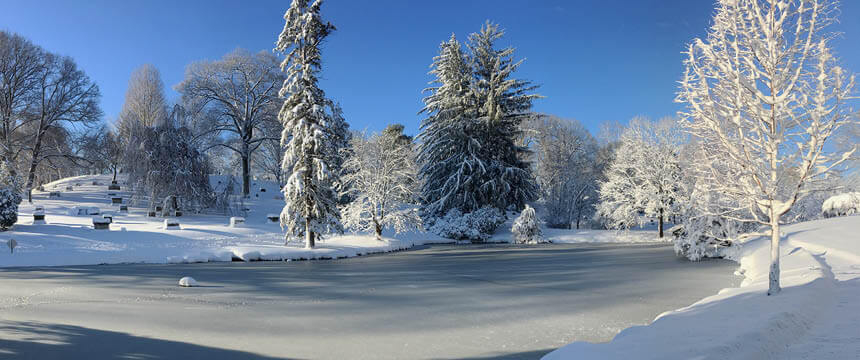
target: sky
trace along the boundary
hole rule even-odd
[[[516,47],[516,58],[525,60],[515,76],[541,85],[537,92],[545,97],[534,102],[534,111],[580,120],[594,133],[607,121],[625,122],[638,114],[656,118],[675,115],[682,106],[673,102],[682,70],[683,51],[692,38],[704,37],[714,11],[713,0],[542,0],[436,0],[432,1],[382,0],[327,0],[323,6],[323,17],[338,27],[324,45],[321,85],[329,97],[339,101],[353,130],[379,131],[391,122],[404,124],[408,134],[415,134],[419,128],[422,91],[432,79],[427,73],[440,43],[454,34],[462,41],[489,19],[507,30],[499,45]],[[186,65],[199,60],[216,60],[239,46],[252,51],[271,51],[283,25],[283,15],[290,1],[162,0],[136,1],[0,0],[0,29],[19,33],[51,52],[71,56],[102,90],[101,105],[107,121],[115,119],[121,108],[131,72],[146,62],[155,65],[161,72],[169,99],[179,98],[172,87],[182,81]],[[841,22],[831,29],[842,34],[833,45],[845,68],[860,73],[860,1],[844,0],[841,7]]]

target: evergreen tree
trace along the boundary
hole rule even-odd
[[[471,53],[473,77],[473,89],[476,100],[475,114],[477,122],[478,134],[481,138],[481,157],[488,166],[479,187],[480,201],[484,204],[493,205],[504,211],[509,207],[522,208],[526,202],[537,198],[537,186],[530,171],[529,163],[525,161],[527,148],[517,145],[516,141],[521,135],[521,124],[531,116],[532,101],[540,96],[532,93],[537,87],[528,81],[512,78],[513,74],[523,62],[513,60],[514,47],[496,49],[496,42],[504,35],[504,31],[498,25],[487,21],[479,32],[471,34],[467,46]]]
[[[5,230],[9,228],[17,222],[18,212],[18,207],[23,199],[21,195],[21,181],[11,170],[6,161],[0,162],[0,230]]]
[[[320,14],[321,0],[317,0],[310,4],[308,0],[293,0],[284,17],[286,23],[277,41],[276,50],[285,53],[286,57],[280,67],[287,72],[287,79],[279,94],[286,98],[278,116],[284,127],[281,140],[286,148],[283,165],[287,179],[284,190],[286,204],[281,214],[281,223],[287,230],[287,240],[291,236],[304,236],[306,247],[313,248],[318,234],[342,231],[334,187],[336,176],[332,160],[336,156],[339,139],[345,133],[341,114],[325,96],[324,91],[318,87],[318,76],[321,66],[320,46],[325,37],[335,30],[334,26],[322,20]]]
[[[531,93],[536,87],[526,81],[510,78],[523,61],[513,61],[513,48],[495,49],[495,43],[503,34],[496,24],[487,23],[479,33],[471,34],[468,46],[471,56],[464,51],[454,35],[440,46],[440,54],[434,58],[431,73],[435,78],[426,92],[431,93],[424,99],[425,107],[420,111],[428,116],[422,121],[418,157],[424,182],[422,190],[425,217],[441,217],[453,208],[466,214],[489,205],[503,211],[511,207],[522,208],[526,202],[537,197],[537,188],[526,160],[528,150],[518,144],[521,122],[531,116],[531,101],[539,96]]]
[[[468,64],[468,59],[453,33],[450,40],[440,45],[440,54],[434,58],[431,73],[435,78],[431,85],[436,85],[424,90],[430,94],[423,99],[425,106],[420,112],[428,114],[421,124],[421,131],[419,135],[418,161],[421,165],[420,174],[423,180],[422,191],[425,216],[434,217],[443,216],[449,209],[458,209],[465,213],[479,209],[482,204],[476,196],[486,168],[480,155],[481,141],[474,136],[475,132],[474,101],[470,87],[471,83],[471,69]]]

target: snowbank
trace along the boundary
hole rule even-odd
[[[860,304],[856,300],[860,294],[860,243],[856,235],[860,230],[860,217],[855,216],[807,222],[785,227],[785,237],[781,245],[782,291],[778,296],[766,297],[769,260],[769,245],[766,238],[745,243],[738,256],[740,272],[745,278],[740,287],[723,290],[690,306],[659,315],[652,324],[624,329],[610,343],[598,344],[579,342],[570,344],[547,355],[543,359],[672,359],[781,358],[806,354],[814,358],[820,357],[822,348],[829,354],[827,358],[854,358],[860,351]],[[832,341],[835,336],[842,341]]]

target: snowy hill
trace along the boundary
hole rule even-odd
[[[766,297],[769,260],[769,239],[760,239],[745,243],[739,255],[740,271],[746,278],[739,288],[725,289],[690,306],[660,315],[651,325],[628,328],[620,333],[610,343],[598,344],[579,342],[570,344],[547,355],[544,359],[762,359],[768,358],[825,359],[860,359],[860,286],[860,215],[807,222],[786,226],[781,246],[782,292],[776,296]]]
[[[272,260],[346,257],[364,253],[397,250],[412,246],[395,240],[380,242],[368,236],[349,235],[326,239],[315,250],[304,250],[299,243],[284,248],[284,234],[279,224],[268,222],[267,214],[279,214],[283,204],[278,185],[258,180],[253,183],[250,199],[244,200],[244,205],[248,210],[245,224],[240,227],[229,227],[229,215],[187,214],[174,219],[180,221],[180,230],[163,230],[164,217],[146,217],[146,208],[129,206],[128,214],[120,212],[118,205],[112,205],[108,193],[116,193],[126,203],[131,195],[120,178],[121,191],[109,191],[110,176],[80,176],[60,180],[44,185],[44,191],[33,191],[34,204],[22,203],[19,210],[19,220],[12,230],[0,234],[0,241],[5,245],[9,239],[15,239],[18,245],[13,253],[7,252],[0,257],[0,266],[36,266],[139,262],[156,263],[172,262],[227,261],[236,258],[244,260],[268,259]],[[114,216],[109,230],[95,230],[92,223],[93,215],[76,214],[77,208],[97,208],[101,214],[108,213]],[[34,223],[32,213],[37,205],[45,208],[45,224]],[[212,176],[213,187],[227,183],[227,177]],[[59,192],[61,197],[50,197],[50,192]]]

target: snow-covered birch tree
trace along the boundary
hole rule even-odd
[[[705,150],[706,157],[696,163],[695,174],[702,180],[697,183],[716,200],[716,215],[737,214],[731,218],[765,225],[768,231],[747,236],[770,236],[771,250],[768,296],[780,292],[779,244],[781,219],[799,199],[807,195],[812,182],[818,181],[845,162],[856,149],[856,144],[849,150],[833,153],[825,145],[838,128],[852,121],[847,103],[854,91],[854,76],[839,67],[828,46],[833,34],[826,32],[827,26],[836,21],[837,2],[833,0],[720,0],[707,38],[693,40],[686,51],[685,70],[677,100],[687,106],[681,113],[683,124]],[[794,176],[783,176],[791,168]]]
[[[380,241],[384,227],[392,227],[397,233],[408,230],[422,228],[421,220],[417,213],[418,182],[417,171],[412,150],[411,143],[403,143],[402,139],[396,134],[375,134],[369,137],[363,136],[354,136],[351,141],[351,145],[345,157],[343,181],[348,197],[354,199],[342,209],[344,225],[359,231],[373,232]]]
[[[318,84],[318,74],[321,69],[321,57],[320,48],[323,41],[335,28],[332,24],[323,21],[320,14],[321,0],[309,4],[309,0],[293,0],[284,16],[285,25],[278,38],[275,50],[287,54],[280,67],[288,74],[279,95],[286,98],[277,117],[285,127],[280,139],[286,148],[283,165],[287,180],[283,189],[286,204],[280,216],[282,226],[287,229],[286,240],[293,236],[304,236],[306,247],[313,248],[318,235],[335,231],[343,232],[333,186],[335,180],[331,163],[332,155],[336,153],[339,133],[336,122],[343,117],[326,110],[331,104]]]
[[[606,173],[607,181],[601,184],[599,191],[600,201],[597,213],[610,220],[611,227],[624,228],[645,224],[647,218],[657,218],[659,237],[663,237],[664,223],[667,218],[676,214],[679,205],[684,199],[684,193],[681,168],[678,157],[679,132],[676,122],[671,119],[664,119],[656,123],[644,118],[638,117],[633,119],[620,137],[620,145],[616,151],[614,159]]]

